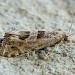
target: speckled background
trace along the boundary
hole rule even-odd
[[[37,59],[36,55],[33,52],[33,56],[32,56],[28,59],[24,58],[26,57],[11,58],[7,58],[0,56],[0,75],[75,75],[75,0],[0,0],[0,37],[2,38],[5,32],[12,32],[23,31],[30,30],[28,31],[37,30],[46,30],[51,31],[55,30],[60,29],[68,34],[73,34],[69,37],[70,41],[71,42],[65,43],[61,43],[52,48],[49,47],[48,49],[50,50],[50,55],[48,59],[49,60],[45,60]],[[71,26],[72,24],[72,28]]]

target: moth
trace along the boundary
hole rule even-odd
[[[18,34],[8,32],[6,33],[5,34],[3,39],[1,39],[0,43],[1,41],[0,45],[1,43],[0,50],[0,54],[1,56],[10,57],[14,57],[19,56],[26,53],[34,51],[36,51],[43,48],[50,47],[54,46],[62,41],[67,41],[68,39],[68,37],[66,33],[65,32],[57,31],[50,32],[48,31],[31,31],[33,32],[27,31],[21,31],[17,33]]]

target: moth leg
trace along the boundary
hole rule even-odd
[[[43,47],[45,48],[42,48],[36,51],[36,52],[38,56],[38,58],[45,60],[47,60],[49,58],[48,51],[47,47]]]

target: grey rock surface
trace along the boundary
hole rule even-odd
[[[5,32],[10,32],[23,31],[30,30],[28,31],[36,30],[40,30],[51,31],[60,29],[60,30],[65,32],[70,35],[71,34],[73,35],[69,36],[70,42],[68,43],[61,43],[52,48],[49,47],[50,55],[48,59],[49,60],[45,60],[37,59],[37,57],[34,53],[29,59],[27,59],[24,57],[12,58],[8,58],[0,56],[0,75],[75,75],[75,0],[0,0],[0,37],[4,37],[3,36]],[[72,28],[71,26],[72,24]]]

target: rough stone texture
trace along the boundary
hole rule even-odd
[[[24,58],[26,57],[10,58],[0,57],[0,75],[75,75],[75,24],[75,0],[0,0],[0,37],[3,37],[5,31],[6,32],[14,32],[24,30],[47,30],[51,31],[61,29],[61,31],[67,32],[69,35],[72,34],[69,38],[71,41],[67,43],[61,43],[52,48],[48,48],[50,55],[48,60],[44,60],[38,59],[36,55],[33,52],[33,56],[30,56],[29,59]],[[72,23],[72,28],[71,26]]]

